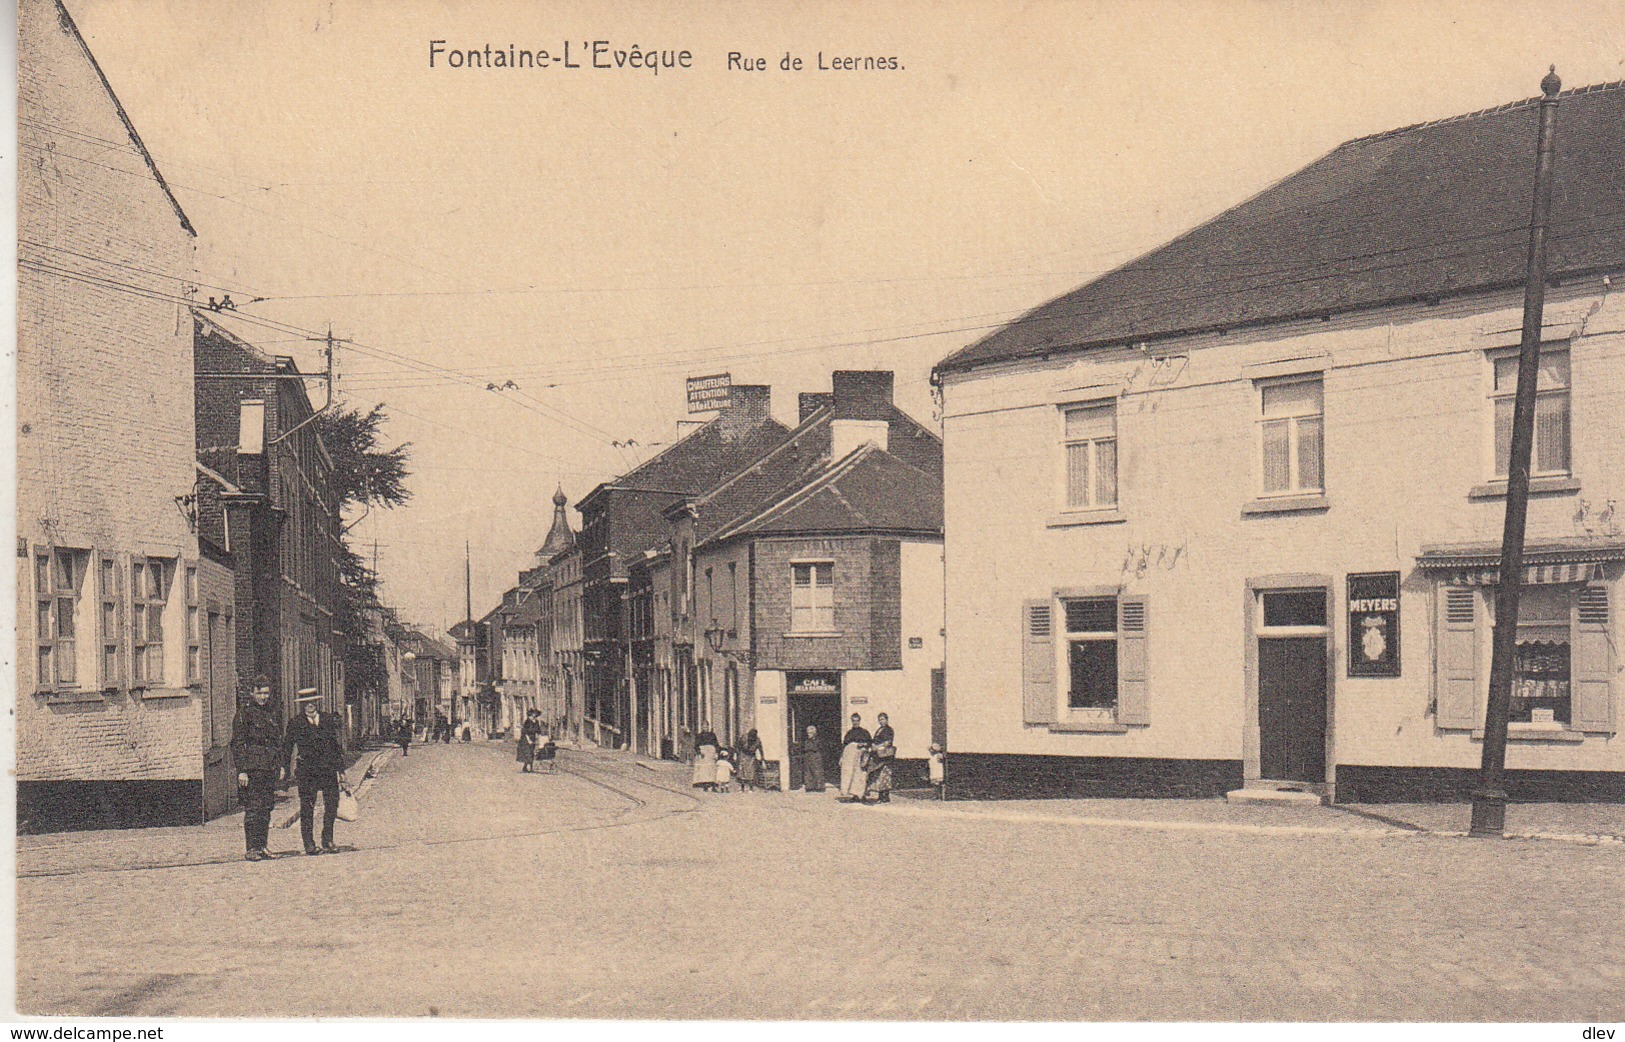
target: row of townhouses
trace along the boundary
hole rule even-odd
[[[228,315],[195,305],[195,231],[60,0],[27,0],[19,8],[19,246],[16,720],[19,821],[24,828],[200,820],[232,808],[237,784],[228,746],[235,710],[248,680],[266,675],[285,714],[297,689],[316,686],[355,736],[378,732],[392,696],[385,618],[372,619],[379,669],[364,683],[348,683],[337,637],[339,510],[331,460],[313,422],[318,412],[292,359],[265,354],[232,329]]]
[[[837,371],[830,392],[802,394],[794,429],[772,418],[769,387],[736,385],[719,415],[641,466],[595,488],[580,504],[581,531],[571,532],[564,493],[555,493],[553,526],[533,566],[490,614],[458,627],[465,691],[484,714],[487,733],[511,731],[532,707],[564,735],[653,757],[687,759],[697,735],[710,730],[728,745],[757,730],[772,777],[788,788],[798,776],[794,755],[837,756],[848,715],[887,713],[898,734],[899,758],[919,771],[931,740],[943,738],[942,441],[894,405],[892,372]],[[810,753],[802,740],[810,726],[823,737]]]
[[[945,740],[952,795],[1200,795],[1290,790],[1337,801],[1457,798],[1471,787],[1481,756],[1529,225],[1537,99],[1350,141],[1308,167],[1138,260],[1050,302],[943,360],[931,374],[944,410],[941,439],[892,407],[890,373],[835,373],[832,394],[803,395],[794,430],[770,418],[768,388],[736,387],[730,408],[695,434],[581,500],[581,535],[561,550],[553,535],[523,582],[482,624],[504,695],[489,702],[501,728],[529,707],[591,741],[681,759],[698,729],[730,742],[753,727],[785,779],[805,724],[836,733],[849,713],[889,712],[907,760]],[[1514,798],[1625,798],[1625,740],[1619,736],[1625,489],[1625,84],[1615,82],[1561,94],[1528,528],[1507,763]],[[569,533],[558,495],[553,534]]]

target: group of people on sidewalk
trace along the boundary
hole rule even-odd
[[[750,791],[763,788],[763,748],[758,732],[753,728],[738,741],[733,749],[724,748],[714,731],[707,729],[696,736],[691,782],[694,787],[709,791],[729,792],[737,781],[740,791]]]
[[[878,713],[876,730],[871,734],[862,724],[861,714],[852,713],[850,727],[843,737],[840,761],[840,800],[851,803],[863,803],[872,792],[880,803],[889,802],[894,780],[893,771],[896,754],[896,737],[886,713]],[[804,750],[803,765],[816,758],[819,766],[818,784],[814,789],[811,779],[806,779],[808,791],[822,791],[822,750],[816,746],[816,728],[809,727],[808,741],[803,744],[814,748]]]
[[[338,852],[333,835],[342,793],[348,792],[343,741],[338,715],[320,710],[321,694],[314,688],[300,689],[295,700],[300,709],[283,729],[271,704],[271,681],[262,675],[253,681],[250,701],[240,709],[233,723],[231,747],[238,774],[240,798],[245,810],[244,824],[247,861],[262,861],[276,857],[268,849],[269,825],[278,787],[291,779],[298,787],[303,845],[307,856]],[[317,796],[323,800],[323,820],[320,846],[315,842],[314,815]]]
[[[872,795],[878,803],[890,802],[895,783],[896,735],[885,712],[878,714],[876,730],[872,733],[863,726],[861,714],[851,715],[851,726],[843,737],[839,765],[839,791],[842,802],[863,804]],[[723,747],[714,731],[707,729],[696,736],[691,779],[693,787],[711,791],[730,791],[736,781],[742,792],[764,787],[764,752],[757,730],[751,729],[731,750]],[[807,726],[804,740],[795,746],[793,762],[799,766],[800,776],[792,781],[808,792],[826,792],[825,767],[825,744],[816,726]],[[933,744],[928,764],[931,783],[940,794],[942,790],[943,755],[939,746]]]

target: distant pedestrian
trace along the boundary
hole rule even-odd
[[[334,824],[336,820],[340,790],[345,784],[344,753],[337,715],[320,711],[320,693],[313,688],[299,690],[296,701],[301,708],[289,722],[284,740],[283,755],[285,764],[297,757],[297,769],[293,772],[299,790],[301,831],[306,855],[337,853],[338,849],[334,843]],[[314,809],[318,793],[323,800],[323,822],[320,849],[316,846],[314,835]]]
[[[547,773],[554,773],[557,748],[551,733],[544,728],[536,740],[536,760]]]
[[[532,773],[535,760],[536,742],[541,730],[537,711],[529,710],[520,730],[516,758],[521,765],[521,773]]]
[[[465,725],[462,730],[461,735],[461,739],[464,744],[471,743],[472,737],[471,727]]]
[[[409,755],[409,749],[413,736],[413,726],[411,722],[403,717],[396,726],[396,739],[401,751],[403,758]]]
[[[816,726],[809,725],[806,729],[804,741],[799,745],[803,789],[810,793],[821,793],[825,790],[824,767],[824,747]]]
[[[940,743],[931,743],[928,759],[928,774],[930,783],[938,800],[945,800],[945,753]]]
[[[870,732],[862,726],[860,714],[854,713],[851,717],[851,726],[843,737],[840,765],[841,775],[840,798],[846,802],[861,802],[867,790],[867,776],[864,765],[864,758],[872,739]]]
[[[893,783],[893,768],[896,754],[895,734],[889,723],[888,714],[882,713],[877,716],[878,726],[872,737],[872,741],[868,753],[867,782],[868,791],[875,793],[879,803],[889,802]]]
[[[233,723],[231,746],[233,761],[237,768],[240,799],[244,807],[245,859],[259,862],[274,857],[268,850],[269,824],[275,801],[276,787],[282,773],[282,730],[275,710],[270,706],[271,684],[266,676],[258,676],[252,682],[249,701],[241,706]]]
[[[696,736],[696,749],[691,776],[691,786],[709,790],[715,786],[719,744],[716,733],[707,729]]]
[[[763,750],[761,741],[757,730],[751,729],[739,742],[736,748],[735,771],[742,791],[750,791],[762,785]]]
[[[716,764],[714,790],[718,792],[731,792],[731,784],[734,774],[734,765],[730,751],[724,749],[719,752]]]

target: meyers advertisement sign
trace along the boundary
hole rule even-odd
[[[1396,677],[1400,675],[1399,572],[1351,574],[1347,577],[1348,645],[1348,676],[1353,677]]]
[[[716,375],[687,378],[688,413],[692,413],[723,410],[729,406],[731,391],[731,374],[725,373]]]

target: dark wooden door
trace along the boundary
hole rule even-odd
[[[802,776],[799,758],[794,751],[804,743],[807,726],[814,726],[818,728],[819,744],[823,756],[825,783],[838,786],[841,730],[840,696],[836,694],[789,695],[790,711],[787,715],[790,722],[789,735],[792,752],[791,786],[799,787]]]
[[[1261,638],[1258,643],[1259,716],[1261,772],[1264,779],[1324,783],[1327,697],[1326,648],[1325,637]]]

